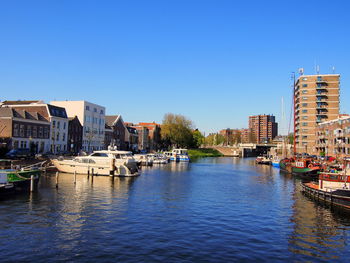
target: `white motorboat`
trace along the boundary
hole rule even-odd
[[[136,176],[140,175],[138,169],[137,164],[131,152],[127,151],[109,150],[103,150],[101,151],[95,151],[91,154],[87,156],[80,156],[73,159],[53,159],[52,162],[55,167],[61,172],[68,173],[72,173],[83,174],[94,173],[94,175],[126,176]]]
[[[169,161],[168,157],[165,155],[160,153],[157,153],[153,154],[148,154],[152,159],[153,160],[153,164],[167,164]]]
[[[153,164],[153,158],[150,156],[146,154],[136,154],[135,153],[134,158],[136,161],[138,165],[147,166],[152,166]]]
[[[189,162],[190,160],[189,156],[188,155],[187,149],[173,149],[172,152],[172,154],[170,158],[170,161],[183,162]]]

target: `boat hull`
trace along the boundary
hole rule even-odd
[[[5,170],[1,173],[6,174],[7,178],[7,183],[13,185],[16,192],[28,191],[30,190],[31,180],[31,179],[33,175],[34,183],[34,187],[37,188],[38,183],[40,179],[41,174],[41,170],[26,170],[22,171],[12,170]]]
[[[280,170],[283,172],[289,173],[294,175],[311,179],[316,178],[318,177],[318,173],[320,170],[320,169],[315,167],[311,168],[305,167],[307,168],[302,168],[294,167],[291,165],[286,165],[286,164],[282,159],[279,164]]]
[[[66,173],[88,174],[94,173],[94,175],[111,176],[129,177],[134,176],[139,176],[140,174],[138,171],[135,162],[135,167],[127,167],[127,165],[119,165],[116,170],[111,170],[111,167],[109,165],[97,164],[85,165],[87,164],[70,161],[66,161],[52,160],[52,162],[59,172]]]
[[[318,185],[317,185],[310,183],[302,183],[302,191],[307,195],[315,199],[324,203],[344,209],[350,211],[350,195],[349,191],[345,191],[339,190],[331,192],[329,192],[318,189]]]

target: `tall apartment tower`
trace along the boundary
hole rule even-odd
[[[249,130],[252,136],[252,142],[261,143],[270,141],[276,137],[278,133],[278,125],[275,121],[275,116],[271,115],[257,115],[255,116],[249,116]]]
[[[339,115],[339,94],[340,74],[327,74],[325,75],[301,75],[297,80],[294,87],[294,93],[295,129],[296,153],[304,153],[315,154],[316,152],[315,144],[316,140],[316,128],[318,124],[328,120],[336,119]]]

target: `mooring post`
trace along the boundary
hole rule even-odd
[[[74,171],[74,184],[76,184],[76,180],[77,174],[76,176],[76,171]]]
[[[34,175],[31,175],[30,190],[30,192],[33,192],[34,190]]]
[[[56,172],[56,188],[58,188],[58,184],[59,172]]]
[[[92,167],[91,175],[91,179],[93,183],[94,175],[94,169]]]

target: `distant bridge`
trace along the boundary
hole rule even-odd
[[[233,156],[235,153],[240,155],[240,157],[249,157],[258,156],[262,154],[266,154],[272,147],[277,147],[277,145],[275,144],[262,144],[247,143],[243,144],[239,144],[235,146],[208,146],[208,148],[212,148],[215,149],[221,153],[225,156]]]

